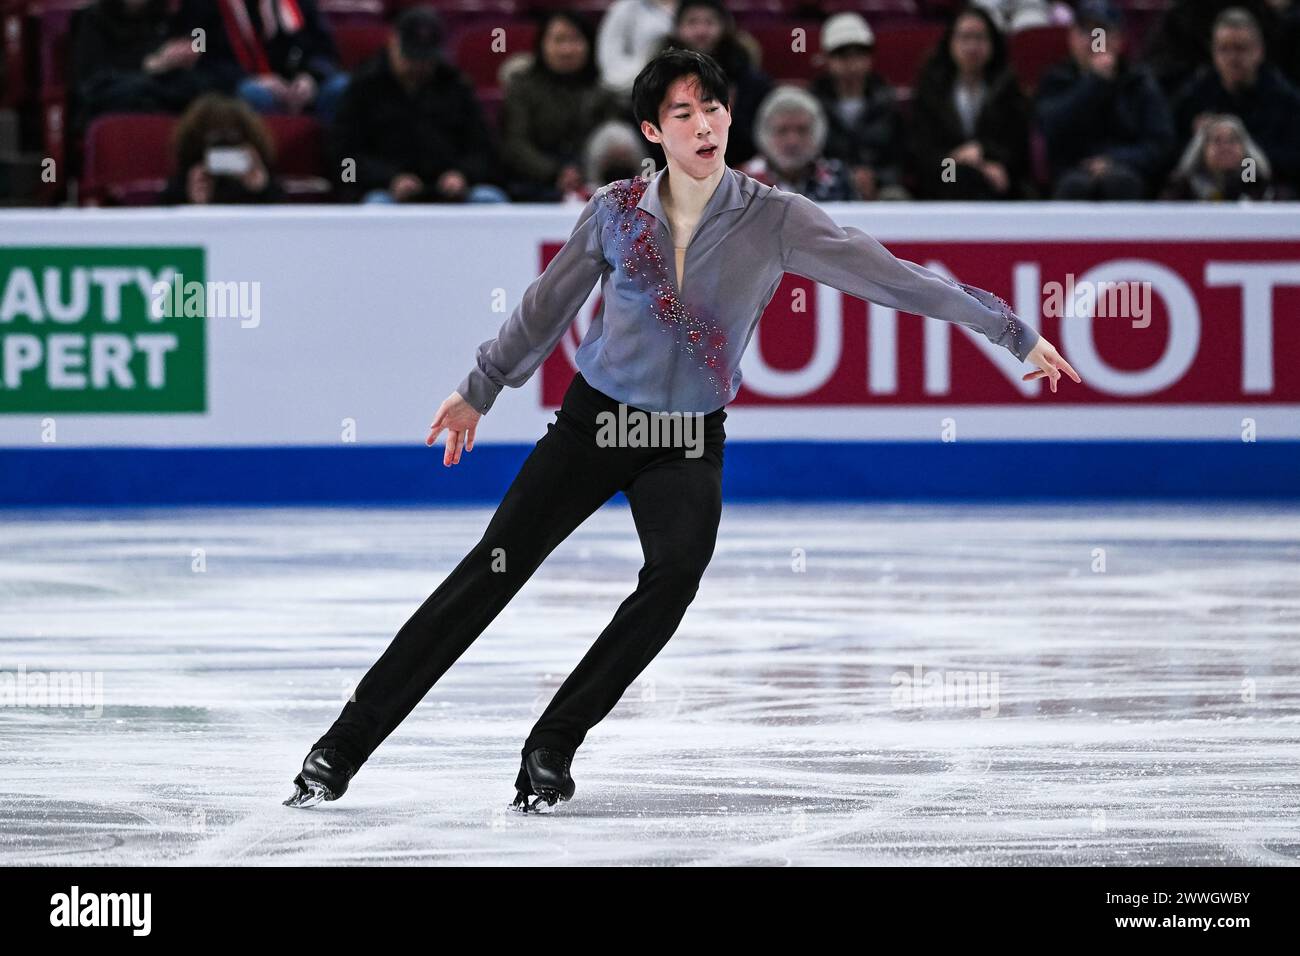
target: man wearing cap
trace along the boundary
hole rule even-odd
[[[373,202],[505,202],[509,199],[499,185],[498,145],[486,123],[474,91],[467,79],[441,55],[443,32],[441,19],[431,7],[410,7],[398,18],[388,44],[358,70],[341,102],[331,137],[343,196]]]
[[[859,196],[863,199],[908,199],[910,194],[901,186],[901,158],[898,145],[903,141],[902,121],[894,88],[873,70],[874,34],[866,20],[856,12],[833,14],[821,27],[820,46],[826,68],[812,80],[809,90],[822,105],[828,123],[824,154],[848,165]]]
[[[1150,197],[1165,173],[1175,143],[1171,112],[1151,73],[1144,67],[1130,63],[1124,55],[1123,16],[1109,0],[1081,0],[1069,36],[1070,60],[1047,70],[1038,85],[1036,107],[1038,122],[1045,137],[1055,187],[1053,195],[1057,199],[1135,200]]]

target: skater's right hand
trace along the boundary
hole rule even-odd
[[[439,408],[426,439],[426,446],[433,446],[440,432],[446,427],[448,433],[444,455],[444,467],[459,463],[462,450],[472,451],[477,424],[482,415],[465,401],[458,391],[453,391]]]

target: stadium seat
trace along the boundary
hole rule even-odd
[[[522,0],[515,14],[520,15],[536,14],[552,9],[564,9],[576,11],[585,15],[594,25],[599,23],[601,17],[614,0]]]
[[[1029,28],[1012,34],[1008,41],[1008,51],[1011,64],[1027,93],[1032,93],[1044,71],[1052,65],[1068,57],[1068,27],[1059,25]]]
[[[875,28],[878,21],[883,22],[890,19],[917,18],[921,13],[915,0],[820,0],[819,7],[828,16],[841,12],[855,12],[861,14]]]
[[[387,42],[391,29],[386,23],[345,23],[335,27],[333,32],[342,68],[349,72],[353,71],[383,47]]]
[[[26,47],[27,25],[23,0],[0,0],[0,27],[3,31],[3,51],[0,55],[0,61],[3,65],[3,73],[0,77],[0,108],[15,108],[23,102],[27,95],[27,66]]]
[[[37,17],[39,58],[39,89],[44,156],[54,159],[58,173],[57,182],[45,198],[50,201],[62,194],[70,170],[66,167],[67,141],[70,31],[80,9],[89,5],[88,0],[40,0],[28,8]]]
[[[384,22],[387,12],[385,0],[318,0],[318,9],[331,26],[347,23],[364,22]]]
[[[894,86],[908,88],[913,86],[920,67],[940,40],[946,27],[938,22],[903,26],[883,27],[876,31],[876,44],[874,62],[875,71]]]
[[[757,41],[762,51],[761,69],[775,81],[801,80],[807,83],[817,71],[813,56],[818,52],[820,21],[804,20],[792,20],[785,23],[756,24],[747,28],[747,32]],[[801,49],[793,49],[795,35],[793,31],[800,28],[804,30],[804,42]]]
[[[449,45],[453,57],[453,61],[480,93],[499,88],[498,71],[507,57],[520,52],[532,51],[536,32],[536,24],[527,20],[511,20],[501,22],[472,24],[457,31]],[[497,29],[505,29],[505,49],[496,51],[493,47]]]
[[[143,205],[155,202],[172,170],[170,136],[176,121],[173,116],[161,114],[112,114],[99,117],[91,122],[87,131],[81,202],[87,205],[119,204],[124,205]]]

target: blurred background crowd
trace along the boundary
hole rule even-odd
[[[7,205],[124,205],[261,202],[574,202],[663,158],[630,119],[630,85],[645,62],[665,45],[685,45],[716,57],[732,83],[732,124],[725,162],[761,180],[821,201],[1082,199],[1220,201],[1295,199],[1300,185],[1300,0],[546,0],[175,0],[0,0],[5,39],[0,57],[0,203]]]

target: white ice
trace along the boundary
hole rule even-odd
[[[521,744],[534,719],[634,585],[642,557],[626,503],[619,497],[572,535],[357,775],[344,799],[302,811],[281,806],[304,755],[397,629],[483,532],[490,509],[0,511],[0,693],[9,693],[0,709],[0,864],[1052,864],[1294,864],[1300,856],[1300,509],[1246,505],[726,505],[714,559],[677,634],[575,756],[576,798],[539,817],[509,812]],[[15,697],[19,675],[100,674],[103,706],[37,706]],[[906,706],[897,679],[981,671],[997,698]]]

